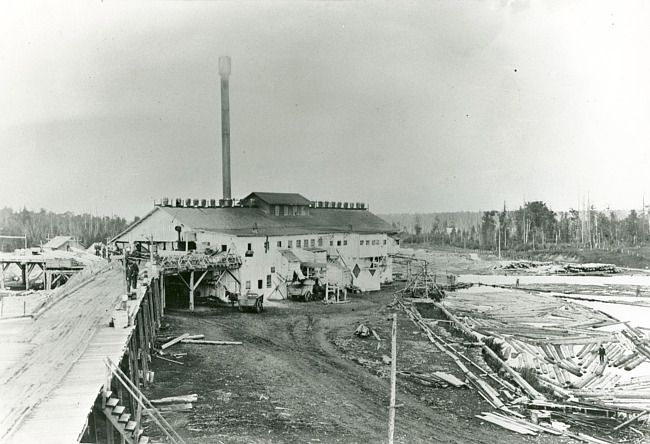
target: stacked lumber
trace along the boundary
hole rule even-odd
[[[483,295],[478,302],[475,294],[460,294],[445,301],[444,310],[450,312],[449,318],[458,320],[460,329],[467,335],[474,335],[480,339],[489,338],[501,346],[501,353],[507,365],[518,371],[532,370],[541,384],[563,399],[578,397],[581,401],[615,409],[629,409],[633,411],[641,411],[650,407],[650,380],[632,380],[624,374],[628,372],[637,376],[639,368],[650,368],[650,338],[643,330],[619,323],[602,313],[587,307],[544,295],[534,295],[523,293],[502,292],[497,290]],[[605,350],[605,359],[601,364],[599,348],[602,344]]]
[[[589,264],[577,264],[573,263],[564,265],[563,269],[568,273],[606,273],[611,274],[618,273],[619,269],[615,265],[611,264],[587,263]]]

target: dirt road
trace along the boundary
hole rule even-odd
[[[375,443],[386,442],[389,395],[389,366],[382,362],[382,355],[390,355],[390,321],[392,294],[387,292],[351,296],[348,304],[326,306],[318,302],[302,303],[284,301],[268,307],[262,314],[241,313],[229,307],[201,308],[194,313],[184,310],[169,310],[164,321],[170,325],[161,335],[204,334],[206,339],[243,341],[243,346],[217,346],[179,343],[166,351],[179,354],[180,365],[153,358],[156,381],[146,392],[151,398],[198,393],[199,400],[190,411],[165,412],[166,416],[179,433],[190,443]],[[425,387],[401,376],[398,380],[397,402],[405,405],[397,410],[395,441],[401,443],[476,443],[565,442],[546,436],[527,438],[481,422],[473,415],[492,409],[475,391],[467,389]],[[416,372],[443,370],[462,378],[462,374],[446,356],[433,348],[404,314],[400,313],[398,319],[398,370]],[[361,321],[375,329],[383,340],[354,337],[354,331]],[[146,435],[157,436],[154,426],[150,425]]]

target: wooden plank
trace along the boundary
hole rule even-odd
[[[177,343],[182,341],[188,337],[189,335],[190,337],[189,333],[184,333],[184,334],[174,339],[173,339],[166,343],[161,346],[161,349],[166,349]]]
[[[531,430],[520,425],[511,423],[491,416],[481,415],[476,415],[474,416],[480,419],[489,422],[507,429],[521,434],[526,435],[536,436],[538,434]]]
[[[220,341],[204,340],[182,339],[181,342],[184,343],[195,344],[218,345],[242,345],[242,342],[236,341]]]

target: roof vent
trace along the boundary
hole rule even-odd
[[[205,199],[201,199],[201,201],[200,206],[202,207],[206,207],[207,205],[207,200]]]
[[[193,199],[193,206],[198,207],[199,205],[199,199]]]
[[[345,209],[349,209],[348,208],[349,203],[348,202],[344,202],[343,204],[343,208]]]
[[[185,206],[187,207],[191,207],[192,203],[192,199],[188,198],[186,198],[185,201]]]
[[[165,197],[166,198],[162,198],[162,206],[169,206],[169,199]]]
[[[210,199],[209,202],[209,206],[212,208],[216,207],[216,199]]]

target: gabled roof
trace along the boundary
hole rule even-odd
[[[270,236],[335,233],[345,232],[366,233],[393,233],[398,231],[382,219],[366,210],[332,209],[311,208],[308,216],[295,217],[269,215],[259,208],[231,207],[204,208],[200,207],[191,208],[184,207],[156,207],[156,211],[163,211],[193,230],[201,230],[240,236]],[[144,222],[146,217],[139,222]]]
[[[74,239],[70,236],[56,236],[53,238],[45,244],[44,243],[43,248],[48,248],[55,249],[59,248],[65,244],[65,243],[70,241]]]
[[[298,193],[280,193],[258,192],[253,192],[241,200],[246,200],[252,198],[256,198],[265,202],[270,205],[302,205],[300,206],[310,205],[311,201],[310,201]]]

